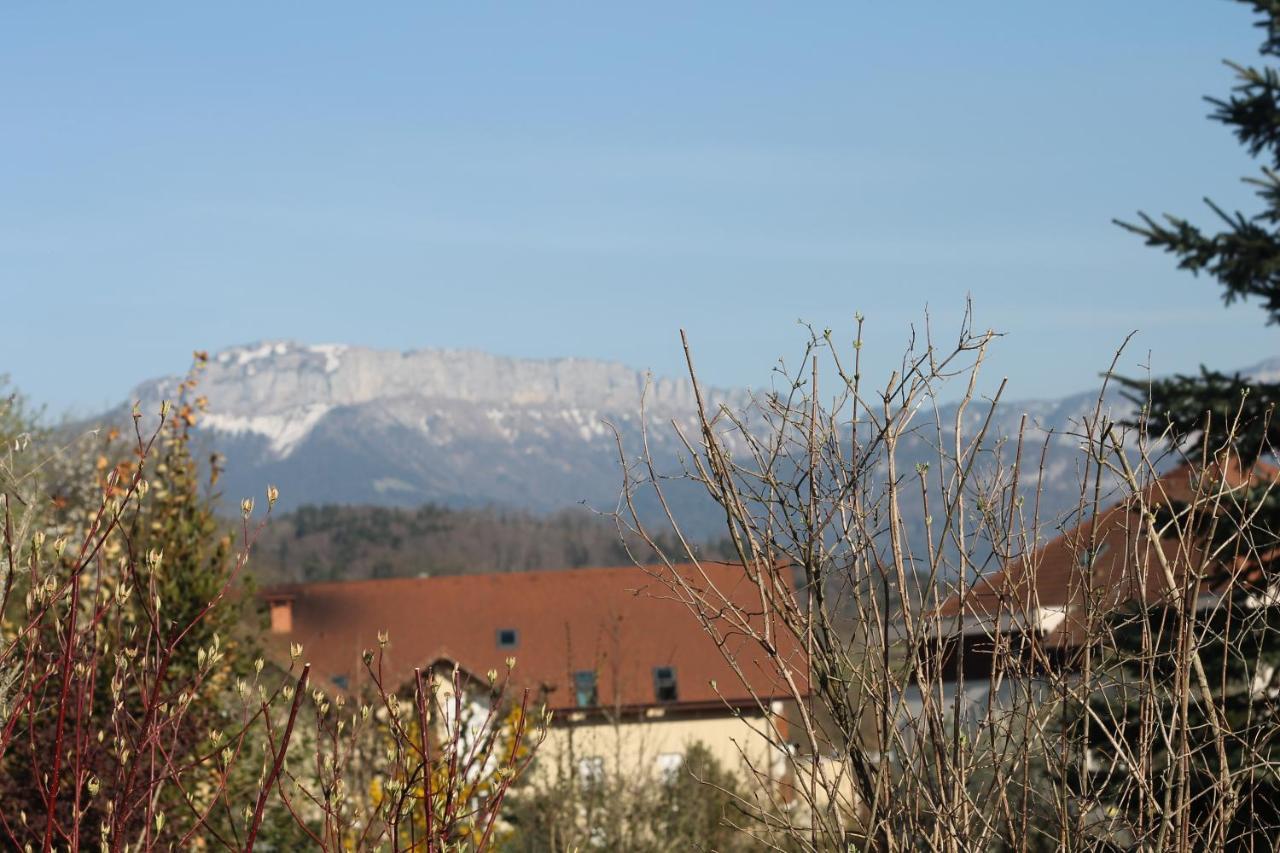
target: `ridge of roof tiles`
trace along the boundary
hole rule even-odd
[[[1115,502],[1055,537],[1029,555],[1015,555],[996,572],[979,578],[963,592],[953,592],[933,613],[938,619],[963,617],[984,623],[1006,620],[1028,625],[1035,622],[1037,610],[1060,610],[1064,618],[1047,632],[1061,644],[1070,644],[1083,630],[1082,616],[1086,600],[1091,597],[1094,608],[1112,609],[1137,600],[1155,604],[1165,597],[1166,582],[1159,559],[1146,548],[1159,547],[1173,559],[1180,544],[1168,539],[1152,544],[1132,499]],[[1147,506],[1162,506],[1194,499],[1200,467],[1185,463],[1148,483],[1141,492]],[[1225,464],[1212,463],[1209,471],[1230,489],[1280,481],[1280,469],[1260,461],[1246,471],[1232,459]],[[1197,559],[1197,551],[1172,562],[1184,565]],[[1233,555],[1226,569],[1243,562],[1243,557]],[[1090,571],[1079,561],[1090,556]],[[1145,572],[1135,570],[1135,564],[1145,565]]]

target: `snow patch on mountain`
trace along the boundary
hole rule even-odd
[[[201,427],[236,436],[255,435],[265,437],[273,454],[284,459],[309,435],[314,427],[333,407],[323,403],[315,403],[288,411],[261,415],[238,415],[213,412],[204,414]]]
[[[264,342],[257,345],[233,348],[224,351],[218,354],[216,361],[220,364],[233,364],[238,367],[242,367],[256,361],[268,358],[274,355],[283,355],[288,351],[289,345],[285,342]]]
[[[498,409],[491,408],[485,411],[485,416],[495,430],[505,439],[509,442],[515,441],[518,435],[518,431],[506,425],[508,413]]]
[[[342,364],[341,358],[348,348],[345,344],[321,344],[309,346],[309,351],[320,355],[324,358],[324,373],[331,374],[337,372]]]
[[[1255,381],[1269,383],[1280,382],[1280,356],[1264,360],[1243,372]]]

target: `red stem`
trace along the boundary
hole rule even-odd
[[[306,663],[298,680],[289,716],[279,749],[276,754],[272,770],[265,781],[258,797],[250,828],[247,835],[245,849],[246,853],[251,853],[261,824],[267,798],[271,788],[280,773],[296,719],[305,691],[306,682],[309,674],[310,664]]]
[[[79,582],[72,583],[70,605],[67,620],[67,627],[61,667],[62,680],[55,736],[53,762],[47,802],[47,817],[42,849],[46,853],[52,849],[54,827],[56,823],[56,813],[57,799],[60,783],[60,776],[68,697],[72,679],[72,669],[71,662],[75,645],[75,628],[79,597]]]
[[[423,744],[424,790],[424,808],[426,847],[427,853],[431,853],[435,848],[432,834],[433,824],[432,772],[430,754],[427,705],[421,670],[415,667],[416,697],[420,729]]]

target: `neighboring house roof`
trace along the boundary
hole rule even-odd
[[[290,631],[273,635],[279,651],[288,643],[301,642],[316,686],[352,690],[369,681],[360,657],[364,650],[377,650],[379,631],[388,631],[390,641],[384,656],[384,687],[394,691],[411,681],[414,667],[424,668],[445,659],[472,673],[505,672],[505,658],[516,657],[514,685],[544,693],[548,708],[563,709],[577,707],[573,673],[594,670],[600,706],[707,705],[752,702],[752,692],[765,699],[788,695],[776,668],[759,645],[725,626],[727,650],[738,658],[748,685],[744,685],[686,605],[676,600],[658,573],[673,571],[664,567],[632,568],[579,569],[304,584],[270,589],[262,597],[287,602],[291,609]],[[702,563],[710,582],[748,612],[760,612],[758,590],[740,565]],[[675,667],[677,702],[660,702],[655,695],[655,667]],[[797,643],[782,641],[779,645],[791,665],[803,673],[803,658]],[[697,587],[707,585],[695,566],[673,567]],[[514,630],[514,645],[502,645],[499,633]]]
[[[1163,550],[1179,584],[1187,580],[1187,568],[1200,566],[1206,554],[1196,545],[1186,547],[1171,537],[1152,542],[1133,498],[1112,505],[1062,534],[1031,554],[1012,558],[996,573],[979,578],[970,588],[952,594],[934,613],[942,619],[942,632],[1001,629],[1036,630],[1060,645],[1072,645],[1083,636],[1088,613],[1099,614],[1133,601],[1155,604],[1166,598],[1168,586],[1156,548]],[[1155,508],[1211,500],[1227,503],[1239,500],[1244,487],[1278,481],[1280,470],[1261,462],[1246,472],[1233,462],[1211,465],[1201,474],[1198,467],[1183,465],[1153,481],[1142,491],[1145,505]],[[1257,572],[1257,562],[1245,558],[1243,547],[1215,557],[1212,563],[1218,587],[1239,568]]]

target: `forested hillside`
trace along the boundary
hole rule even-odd
[[[523,511],[488,508],[456,510],[429,503],[416,509],[365,506],[305,505],[270,522],[254,552],[255,571],[263,583],[359,579],[624,565],[632,563],[632,554],[643,559],[651,553],[634,535],[625,543],[614,521],[583,509],[569,509],[545,516]],[[724,549],[712,544],[702,548],[706,556],[719,557]]]

